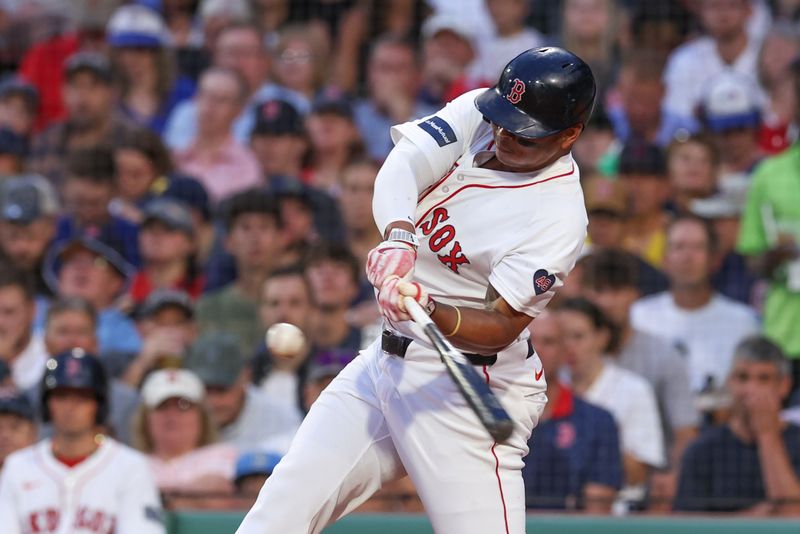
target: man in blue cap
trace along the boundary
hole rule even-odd
[[[0,389],[0,466],[1,468],[7,456],[13,452],[19,450],[35,443],[37,436],[36,426],[34,422],[34,413],[29,401],[23,394],[7,389]]]

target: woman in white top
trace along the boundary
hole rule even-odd
[[[558,316],[562,323],[566,354],[565,358],[570,370],[573,390],[585,399],[611,412],[617,423],[620,433],[626,484],[631,487],[645,484],[649,469],[664,466],[664,442],[654,392],[645,379],[618,366],[604,355],[612,350],[615,342],[615,328],[595,305],[582,297],[565,300],[558,309]]]

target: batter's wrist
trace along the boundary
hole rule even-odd
[[[411,245],[416,249],[419,245],[419,241],[414,233],[400,228],[392,228],[389,232],[387,238],[388,241],[398,241],[406,243]]]

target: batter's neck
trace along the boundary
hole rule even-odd
[[[52,439],[51,443],[53,455],[61,458],[70,459],[84,458],[89,456],[94,453],[102,442],[103,436],[94,430],[87,432],[83,432],[79,434],[55,434]]]

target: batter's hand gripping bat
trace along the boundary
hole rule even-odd
[[[438,327],[430,318],[420,305],[412,297],[404,297],[404,305],[414,321],[422,328],[438,353],[449,374],[468,403],[490,435],[497,442],[504,442],[511,434],[513,430],[513,422],[497,397],[467,358],[447,340]]]

